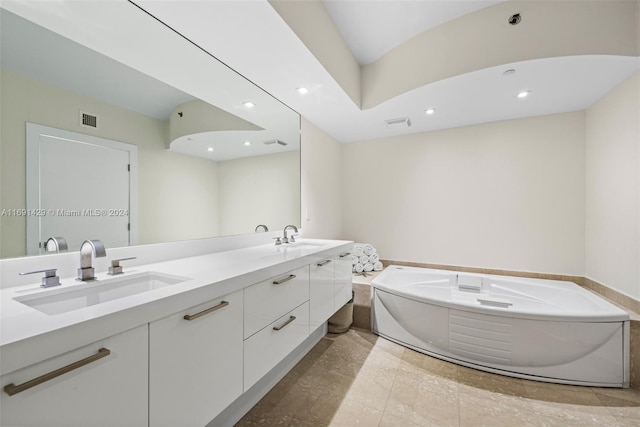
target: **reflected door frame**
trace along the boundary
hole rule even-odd
[[[137,156],[137,146],[94,136],[32,123],[26,122],[26,204],[27,212],[40,209],[40,152],[41,136],[44,136],[124,151],[129,153],[130,168],[129,181],[129,245],[136,245],[138,241],[138,179]],[[39,215],[26,215],[26,231],[27,255],[39,255],[45,253],[40,246],[42,239],[40,235],[41,227]]]

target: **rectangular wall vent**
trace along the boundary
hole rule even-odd
[[[98,128],[98,120],[97,115],[96,115],[81,111],[80,114],[80,123],[82,126],[94,128]]]

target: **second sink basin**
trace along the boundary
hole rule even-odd
[[[16,297],[15,300],[30,307],[49,315],[60,314],[103,303],[180,283],[191,279],[184,277],[176,276],[155,272],[143,272],[145,273],[130,274],[125,276],[91,282],[68,289],[64,289],[64,285],[58,289],[45,291],[25,296]]]

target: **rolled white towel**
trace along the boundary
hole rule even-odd
[[[365,244],[363,247],[364,254],[369,256],[376,252],[376,249],[370,244]]]
[[[365,272],[370,272],[374,270],[374,266],[371,262],[364,264],[364,266],[363,267]]]
[[[383,264],[379,261],[374,264],[374,271],[382,271],[383,269]]]
[[[359,261],[359,257],[355,255],[352,255],[352,265],[354,265],[358,263]]]
[[[365,264],[369,262],[370,260],[369,256],[365,255],[361,255],[359,259],[359,262],[364,265]]]
[[[362,264],[358,263],[353,266],[353,271],[357,273],[360,273],[364,271],[364,266]]]
[[[379,255],[376,253],[372,253],[374,254],[369,255],[369,262],[370,262],[374,264],[379,261]]]
[[[355,245],[354,246],[354,254],[359,257],[360,256],[364,255],[364,251],[362,246],[357,244]]]

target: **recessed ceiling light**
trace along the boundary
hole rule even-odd
[[[212,147],[208,147],[207,151],[212,152],[214,151],[214,148]]]
[[[251,144],[251,142],[249,141],[244,141],[243,144],[245,146],[250,146]]]
[[[527,97],[532,92],[530,91],[522,91],[517,94],[518,99],[519,98],[522,99]]]
[[[243,103],[244,106],[248,108],[252,108],[256,105],[254,103],[250,101],[247,101]]]
[[[299,87],[295,89],[297,90],[299,94],[303,95],[308,93],[309,91],[309,89],[305,87]]]
[[[434,108],[430,108],[426,110],[425,109],[425,113],[428,115],[433,115],[435,113],[435,109]]]
[[[509,70],[505,70],[503,73],[504,76],[509,76],[515,74],[516,70],[514,69],[507,69]]]

